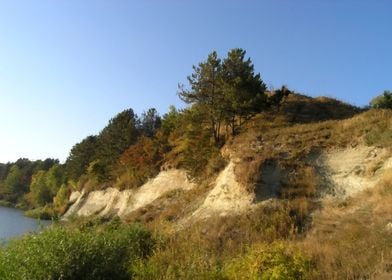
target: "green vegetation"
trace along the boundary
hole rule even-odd
[[[383,94],[376,97],[370,102],[370,104],[372,108],[381,109],[392,109],[392,92],[390,91],[384,91],[384,93]]]
[[[0,250],[0,278],[6,280],[67,279],[71,280],[78,279],[94,280],[105,279],[130,279],[133,273],[132,266],[151,255],[155,242],[148,231],[137,225],[123,225],[119,223],[113,222],[104,226],[86,225],[75,228],[55,226],[45,230],[39,234],[28,235],[20,239],[11,241]]]
[[[12,205],[17,205],[23,208],[28,208],[32,204],[38,206],[48,199],[50,200],[50,195],[56,194],[58,182],[62,180],[60,174],[63,167],[59,165],[57,160],[51,159],[32,161],[25,159],[19,159],[14,163],[0,164],[0,200]],[[29,199],[28,194],[30,190],[31,184],[34,180],[35,175],[35,185],[33,189],[36,194],[41,192],[43,198],[35,196]],[[48,183],[50,186],[45,183],[44,177],[47,176]],[[37,178],[41,177],[39,185],[38,183]],[[45,175],[47,173],[51,175]],[[50,191],[49,188],[53,188]],[[37,198],[41,201],[36,200]]]
[[[221,130],[223,126],[230,127],[233,135],[237,132],[237,126],[240,126],[254,114],[261,111],[266,105],[267,98],[265,96],[266,87],[259,74],[254,74],[254,66],[249,58],[245,60],[245,51],[241,49],[232,49],[222,63],[216,52],[212,52],[208,57],[207,61],[201,63],[197,66],[193,67],[194,72],[188,78],[190,89],[186,89],[182,84],[180,87],[179,95],[182,100],[189,104],[194,104],[194,110],[198,110],[205,116],[205,120],[212,133],[215,143],[220,143],[221,139]]]
[[[299,252],[289,252],[287,245],[280,243],[267,246],[257,246],[228,264],[225,272],[229,279],[251,279],[274,280],[278,280],[282,279],[293,280],[304,279],[306,274],[310,269],[310,262]]]

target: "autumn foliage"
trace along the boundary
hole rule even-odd
[[[154,177],[158,173],[163,160],[164,146],[156,139],[142,135],[135,144],[130,146],[120,157],[118,161],[119,166],[117,171],[119,175],[118,182],[120,188],[125,188],[136,187],[142,184],[149,178]]]

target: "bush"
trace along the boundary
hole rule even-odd
[[[392,109],[392,92],[390,91],[384,91],[384,93],[383,94],[376,97],[370,102],[370,104],[372,108],[383,109]]]
[[[365,133],[364,137],[365,143],[369,146],[392,147],[392,128],[391,115],[392,117],[391,111],[387,110],[378,110],[376,115],[377,119],[371,123],[372,124],[365,128]]]
[[[56,226],[48,229],[39,234],[28,235],[20,239],[13,240],[0,250],[0,279],[9,280],[62,279],[130,279],[132,275],[131,264],[150,255],[154,246],[154,242],[149,232],[136,225],[127,226],[118,225],[102,228],[96,226],[73,229]]]
[[[56,213],[52,206],[48,205],[46,205],[46,206],[33,209],[24,212],[25,216],[37,219],[47,220],[58,219],[58,213]]]
[[[188,229],[186,233],[177,234],[163,239],[161,244],[152,257],[145,262],[138,262],[133,269],[135,272],[134,279],[163,279],[167,280],[176,279],[225,279],[221,273],[222,267],[217,256],[218,252],[208,247],[208,241],[202,238],[195,232]]]
[[[283,279],[287,280],[291,279],[295,280],[304,279],[306,274],[309,269],[309,261],[302,256],[299,252],[294,253],[290,252],[282,243],[278,243],[267,246],[268,245],[259,245],[254,247],[246,254],[236,259],[231,263],[226,266],[225,271],[226,276],[230,279],[263,279],[274,280]]]

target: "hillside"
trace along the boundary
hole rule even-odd
[[[247,124],[242,133],[230,139],[220,151],[226,162],[226,167],[211,178],[203,179],[196,184],[191,178],[187,179],[183,172],[174,169],[161,171],[158,176],[135,190],[116,191],[111,189],[89,192],[81,190],[73,195],[81,194],[77,201],[65,216],[67,217],[74,213],[81,215],[99,215],[118,214],[123,218],[129,215],[135,218],[137,211],[142,212],[151,218],[153,212],[163,210],[161,204],[158,209],[154,209],[154,199],[162,200],[161,196],[175,196],[179,200],[193,192],[195,196],[204,196],[203,199],[194,199],[201,205],[194,205],[195,212],[190,217],[210,216],[215,214],[235,214],[271,199],[291,199],[295,200],[297,196],[309,199],[332,197],[336,199],[344,199],[376,184],[384,171],[390,167],[388,135],[378,135],[383,127],[387,126],[390,115],[390,111],[368,111],[361,114],[359,109],[329,98],[311,98],[295,94],[289,94],[278,110],[257,115]],[[164,203],[169,209],[172,203]],[[190,218],[185,215],[176,219]],[[150,192],[156,193],[152,200]],[[370,140],[371,136],[380,138]],[[123,206],[118,206],[119,200]]]
[[[243,246],[280,241],[285,243],[287,248],[295,248],[314,263],[308,277],[325,279],[358,278],[388,278],[392,276],[388,268],[392,260],[389,248],[392,214],[390,210],[392,162],[392,110],[375,110],[363,111],[351,106],[329,98],[311,98],[291,93],[276,110],[256,115],[246,125],[240,134],[231,138],[221,149],[221,154],[227,164],[221,171],[212,176],[193,181],[184,177],[183,171],[173,169],[161,171],[158,176],[133,191],[99,190],[88,193],[84,191],[65,216],[78,215],[119,216],[127,222],[140,221],[170,235],[176,231],[176,238],[170,241],[173,246],[186,246],[180,250],[194,250],[181,242],[189,239],[193,247],[217,246],[223,250],[223,256],[219,257],[213,251],[208,258],[226,258],[230,251],[243,252]],[[189,258],[184,258],[177,269],[183,269]],[[201,270],[210,269],[199,263]]]
[[[389,279],[392,275],[391,226],[392,122],[391,98],[387,91],[370,108],[361,108],[327,97],[312,98],[292,91],[284,86],[276,90],[269,90],[242,49],[232,49],[223,60],[213,51],[205,61],[192,68],[194,72],[188,77],[189,87],[180,85],[178,95],[189,106],[181,111],[172,106],[162,117],[153,107],[139,116],[130,108],[119,113],[96,135],[90,135],[73,146],[65,163],[61,165],[57,160],[31,161],[24,159],[0,165],[0,203],[26,208],[30,216],[61,220],[41,234],[30,235],[0,248],[0,278],[13,280],[24,275],[29,279],[42,279],[42,275],[51,275],[51,279],[79,279],[82,275],[91,279],[110,279],[107,275],[121,275],[122,279]]]

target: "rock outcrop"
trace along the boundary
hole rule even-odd
[[[235,163],[231,160],[224,170],[220,173],[215,182],[213,189],[208,194],[202,205],[192,214],[192,218],[204,218],[216,215],[224,216],[228,214],[239,213],[249,208],[252,204],[255,198],[255,195],[247,191],[245,186],[238,182],[234,172]]]
[[[380,148],[363,146],[359,146],[354,148],[338,149],[332,150],[327,152],[323,152],[316,157],[313,162],[318,172],[319,178],[320,191],[323,196],[339,198],[343,199],[349,197],[351,197],[364,190],[373,187],[381,180],[383,173],[387,171],[391,172],[392,162],[392,158],[387,150]]]
[[[65,214],[64,217],[66,219],[73,215],[82,216],[87,216],[96,215],[100,216],[115,215],[122,217],[139,208],[147,205],[167,192],[178,189],[188,190],[193,188],[195,184],[189,181],[185,171],[172,169],[174,170],[161,171],[158,176],[136,189],[120,191],[113,188],[108,188],[104,190],[93,191],[87,194],[83,191],[80,193],[72,193],[71,197],[74,201],[77,196],[76,200]]]

